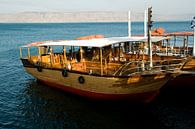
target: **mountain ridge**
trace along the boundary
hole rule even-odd
[[[82,12],[30,12],[10,13],[0,13],[0,23],[48,23],[75,22],[127,22],[128,17],[128,13],[124,11],[114,11],[104,11],[100,12],[94,11],[89,12],[86,11]],[[169,15],[153,14],[152,20],[153,19],[155,21],[190,21],[193,16],[193,14],[173,15]],[[144,14],[142,13],[131,13],[131,21],[144,21]]]

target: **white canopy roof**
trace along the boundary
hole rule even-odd
[[[84,40],[67,40],[51,41],[37,42],[25,45],[26,46],[21,46],[24,47],[30,47],[37,46],[35,47],[44,46],[75,46],[92,47],[103,47],[118,43],[123,42],[145,42],[147,41],[147,37],[113,37],[109,38],[94,39]],[[151,37],[153,43],[153,39],[155,42],[162,40],[163,40],[167,37]]]

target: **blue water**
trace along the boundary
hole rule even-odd
[[[55,128],[59,129],[63,128],[68,129],[195,129],[195,108],[193,99],[195,91],[194,89],[178,91],[178,92],[173,91],[171,92],[165,90],[155,101],[148,105],[134,105],[128,102],[100,102],[87,100],[74,95],[68,94],[56,89],[51,88],[41,84],[38,84],[34,78],[25,72],[19,59],[19,46],[26,44],[30,42],[48,40],[74,39],[80,36],[95,34],[102,34],[107,37],[116,36],[127,36],[127,23],[82,23],[38,24],[2,24],[0,26],[0,128],[5,129],[9,129],[22,128],[26,129],[30,128],[35,129],[51,129]],[[190,26],[190,22],[155,22],[153,28],[164,27],[167,32],[182,31],[191,31]],[[143,34],[143,23],[137,22],[132,24],[132,35]]]

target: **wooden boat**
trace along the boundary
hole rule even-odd
[[[169,68],[169,70],[174,69],[172,70],[181,69],[185,63],[188,61],[186,57],[182,56],[176,55],[173,53],[168,53],[168,49],[165,49],[162,45],[164,41],[169,41],[170,39],[170,37],[160,36],[156,37],[156,36],[152,37],[151,36],[151,41],[153,45],[152,50],[152,55],[153,65],[154,67],[159,66],[162,70],[162,67],[168,70]],[[129,52],[124,54],[125,58],[130,61],[135,60],[147,62],[149,62],[149,59],[150,57],[148,53],[148,44],[146,40],[145,40],[135,43],[130,44],[132,45],[130,54]]]
[[[164,31],[161,27],[160,29],[155,29],[152,34],[153,36],[157,36],[170,37],[170,38],[163,46],[163,43],[161,42],[154,45],[158,45],[160,49],[160,53],[164,53],[164,56],[170,57],[171,56],[175,58],[186,58],[186,62],[185,63],[181,68],[178,75],[172,80],[170,80],[167,84],[168,86],[177,87],[194,87],[195,83],[194,78],[195,80],[195,58],[192,54],[193,50],[192,46],[189,46],[190,43],[189,42],[190,36],[194,36],[193,32],[180,32],[164,33]],[[180,43],[180,46],[176,41],[177,38],[180,38],[180,40],[183,40],[183,43]],[[169,45],[172,44],[172,47]],[[170,40],[173,39],[172,41]]]
[[[82,40],[49,41],[32,43],[21,47],[20,50],[20,56],[24,67],[28,73],[32,75],[36,78],[41,82],[53,87],[59,88],[65,91],[92,99],[105,100],[130,100],[136,102],[149,102],[155,98],[162,86],[174,76],[173,74],[159,67],[148,68],[144,68],[144,60],[127,60],[121,53],[121,43],[125,47],[125,43],[134,42],[145,41],[146,39],[142,37],[123,37],[103,38],[99,35],[97,39],[95,35],[89,38],[79,38]],[[33,49],[38,49],[38,54],[33,55]],[[64,51],[59,52],[55,52],[55,46],[56,48]],[[27,55],[23,57],[24,51],[26,50]]]

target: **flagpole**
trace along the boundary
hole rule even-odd
[[[147,37],[147,10],[145,10],[144,15],[144,37]]]
[[[192,55],[195,56],[195,16],[194,16],[192,21],[191,22],[191,27],[194,31],[194,35],[193,33],[194,37],[194,39],[193,42],[194,40],[193,45],[193,51]]]
[[[128,14],[128,36],[131,37],[131,13],[129,9]]]

